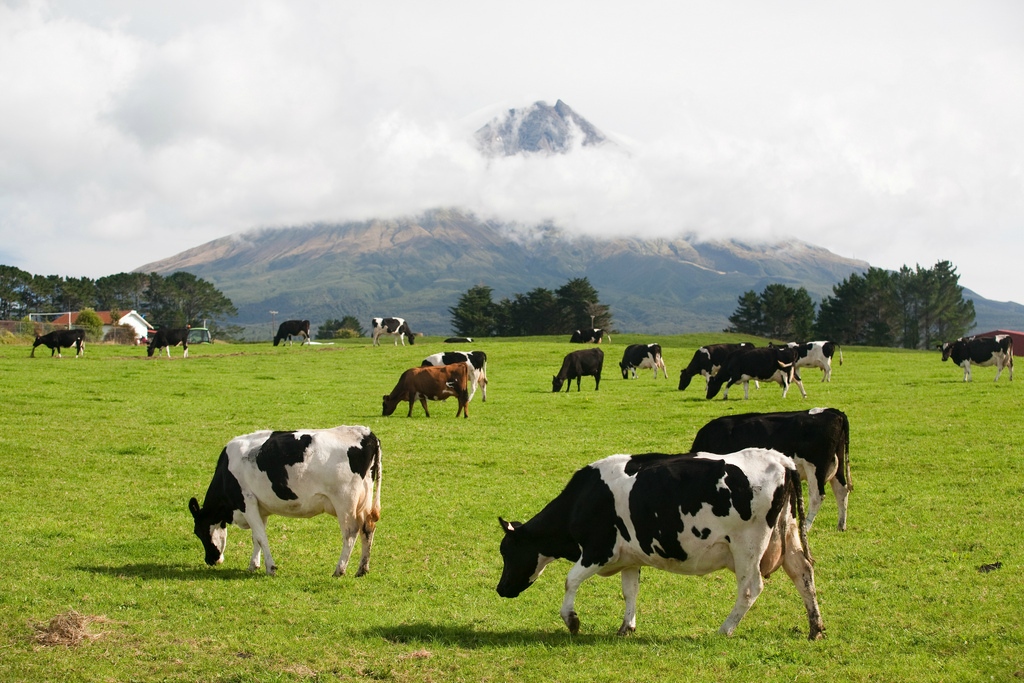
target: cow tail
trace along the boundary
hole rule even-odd
[[[843,356],[840,344],[836,344],[836,348],[839,350],[840,362],[840,366],[844,365],[843,364]]]
[[[373,525],[380,519],[381,513],[381,492],[382,470],[382,452],[379,439],[375,438],[376,444],[375,452],[370,471],[375,480],[373,499],[368,519]]]
[[[814,561],[810,553],[805,525],[805,513],[803,499],[803,485],[798,471],[795,466],[791,469],[787,467],[786,474],[787,488],[789,492],[791,510],[796,520],[804,557],[812,565]],[[785,552],[785,545],[782,550]]]
[[[843,417],[843,428],[845,445],[842,460],[839,465],[844,473],[846,481],[844,482],[848,491],[853,491],[853,486],[850,462],[850,431],[848,418],[845,413],[841,413]]]

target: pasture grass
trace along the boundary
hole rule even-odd
[[[371,346],[368,338],[302,348],[263,344],[192,346],[189,359],[146,358],[144,349],[91,344],[81,359],[29,358],[29,346],[0,345],[0,380],[3,386],[0,548],[0,681],[128,681],[670,681],[1008,681],[1024,679],[1022,540],[1024,536],[1024,431],[1017,425],[1024,403],[1022,380],[993,382],[994,368],[976,368],[972,384],[935,353],[846,347],[828,385],[817,370],[805,370],[806,401],[794,387],[785,400],[775,384],[707,402],[699,376],[684,393],[677,390],[679,372],[698,346],[729,335],[661,337],[670,378],[621,380],[617,363],[626,344],[651,339],[620,334],[608,345],[601,388],[585,377],[582,392],[551,393],[550,380],[570,346],[552,338],[483,340],[471,346],[488,352],[489,400],[476,393],[468,420],[455,418],[456,402],[432,403],[429,420],[417,404],[410,419],[403,403],[392,417],[381,418],[381,400],[404,370],[444,347],[439,338],[420,338],[414,346]],[[499,598],[494,590],[501,570],[497,516],[524,521],[553,499],[578,467],[615,452],[686,451],[697,429],[715,416],[753,411],[796,410],[817,406],[837,407],[850,415],[853,482],[847,533],[837,533],[835,501],[830,491],[809,536],[827,639],[808,643],[803,603],[783,572],[774,575],[731,639],[716,634],[736,598],[732,573],[687,578],[647,569],[642,576],[636,635],[616,637],[623,609],[618,578],[588,580],[576,599],[583,630],[571,637],[558,616],[568,562],[553,563],[535,585],[513,601]],[[265,428],[323,427],[361,423],[372,428],[383,444],[383,507],[368,576],[331,578],[341,543],[334,518],[270,519],[268,532],[279,574],[248,573],[251,534],[231,526],[224,565],[207,568],[185,504],[191,496],[203,497],[222,446],[233,436]],[[53,617],[74,612],[89,617],[89,636],[76,646],[43,645],[34,637]],[[978,567],[996,562],[1002,567],[983,574]]]

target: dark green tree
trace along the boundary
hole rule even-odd
[[[87,340],[92,341],[100,341],[103,336],[103,323],[101,319],[94,309],[87,307],[80,310],[74,325],[85,330]]]
[[[200,324],[203,319],[237,315],[237,310],[230,300],[226,297],[209,282],[185,271],[178,271],[165,278],[154,272],[149,275],[149,285],[146,292],[149,303],[148,319],[153,323],[171,327],[181,327]]]
[[[26,295],[29,291],[32,280],[31,274],[16,267],[4,265],[0,265],[0,319],[7,320],[15,320],[32,311],[28,309]]]
[[[471,288],[460,297],[457,305],[448,309],[452,317],[451,322],[453,331],[458,335],[474,337],[488,337],[493,336],[497,333],[496,306],[492,300],[492,288],[484,285],[478,285]]]
[[[317,328],[316,339],[351,338],[364,336],[365,333],[358,320],[355,316],[348,315],[339,320],[337,319],[328,319]]]
[[[605,329],[610,329],[612,320],[608,305],[600,304],[598,293],[586,277],[572,279],[554,292],[562,312],[560,327],[552,332],[556,334],[570,334],[577,329],[583,329],[594,327]]]
[[[738,298],[738,307],[729,320],[732,326],[728,331],[752,334],[782,340],[807,340],[812,333],[814,320],[814,304],[805,288],[794,289],[783,284],[775,283],[766,286],[759,296],[752,290],[746,292]]]
[[[124,272],[98,278],[95,283],[98,310],[109,310],[118,309],[124,312],[132,310],[143,310],[145,302],[145,295],[149,280],[149,276],[142,273],[127,273]]]

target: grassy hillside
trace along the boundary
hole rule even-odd
[[[661,337],[670,378],[622,380],[616,366],[625,345],[650,338],[619,334],[607,345],[602,388],[552,394],[549,381],[570,345],[550,338],[483,341],[490,360],[488,402],[477,393],[466,420],[454,418],[456,403],[431,404],[431,415],[381,417],[381,399],[403,370],[444,347],[439,338],[418,339],[416,346],[371,348],[369,339],[302,348],[266,344],[193,346],[188,359],[145,358],[145,349],[91,345],[82,359],[29,358],[29,346],[0,346],[5,408],[0,417],[4,514],[0,519],[0,680],[329,681],[371,680],[748,681],[1009,681],[1024,676],[1024,625],[1019,614],[1024,586],[1024,432],[1006,421],[1024,410],[1021,380],[993,382],[994,369],[978,368],[970,385],[935,353],[846,347],[828,385],[817,370],[805,372],[808,400],[766,384],[749,399],[704,400],[697,379],[685,393],[677,390],[678,374],[699,344],[726,339],[723,335]],[[591,578],[578,593],[581,635],[569,636],[558,615],[568,562],[556,562],[519,599],[503,600],[494,591],[501,569],[497,517],[526,520],[559,492],[575,469],[613,452],[685,451],[698,428],[714,417],[748,411],[795,410],[830,405],[850,415],[853,482],[847,533],[836,532],[836,506],[830,492],[809,536],[827,639],[811,644],[800,598],[784,574],[776,574],[731,639],[716,635],[736,596],[730,572],[692,578],[644,570],[636,635],[616,638],[623,608],[618,579]],[[379,435],[384,449],[383,510],[368,576],[331,578],[341,544],[333,518],[270,519],[268,534],[279,569],[276,577],[247,573],[250,533],[231,527],[225,564],[207,568],[185,503],[205,492],[220,449],[232,436],[263,430],[364,423]],[[73,646],[39,644],[36,629],[71,611],[96,619],[87,626],[94,638]],[[977,568],[996,562],[1002,567],[983,574]]]

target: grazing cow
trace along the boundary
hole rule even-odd
[[[729,356],[719,372],[708,379],[706,398],[712,399],[724,385],[723,399],[727,399],[728,391],[733,384],[743,382],[744,398],[749,400],[749,382],[753,380],[778,382],[783,388],[783,399],[788,392],[790,383],[796,382],[804,399],[807,395],[800,377],[794,370],[792,349],[769,348],[756,348],[735,353]]]
[[[808,482],[809,503],[804,527],[809,530],[824,498],[826,482],[830,483],[838,505],[838,531],[845,531],[848,497],[853,488],[850,472],[849,451],[849,423],[846,414],[834,408],[815,408],[808,411],[765,413],[752,413],[720,417],[709,422],[697,432],[691,450],[725,454],[752,447],[775,449],[792,458],[802,478]]]
[[[469,371],[468,381],[469,395],[469,401],[471,401],[478,386],[482,389],[483,401],[486,401],[487,384],[486,369],[487,359],[486,352],[477,350],[469,352],[453,351],[437,353],[429,356],[421,363],[421,367],[432,366],[441,366],[459,363],[467,363]]]
[[[147,356],[152,357],[156,351],[166,348],[167,358],[171,357],[170,348],[181,344],[184,350],[183,357],[188,358],[188,342],[189,328],[173,329],[162,328],[156,331],[147,348]]]
[[[729,343],[715,344],[703,346],[696,350],[688,366],[681,371],[679,386],[680,391],[686,390],[693,376],[700,374],[705,378],[706,384],[709,378],[717,373],[724,363],[728,356],[735,352],[754,348],[754,344],[746,342],[740,343]]]
[[[795,368],[808,367],[819,367],[823,372],[822,382],[830,382],[832,367],[832,359],[836,351],[839,351],[840,365],[844,364],[840,345],[831,341],[813,341],[811,342],[789,342],[785,347],[793,350],[795,354]]]
[[[372,318],[372,337],[374,346],[379,346],[379,337],[383,334],[391,335],[395,337],[395,345],[397,346],[400,339],[403,346],[405,345],[405,338],[408,337],[410,345],[414,345],[414,333],[403,318],[394,318],[390,317],[382,318]]]
[[[631,371],[633,378],[637,377],[637,369],[653,369],[655,379],[657,379],[659,367],[667,380],[667,372],[663,359],[660,344],[654,343],[650,344],[636,344],[628,346],[625,350],[620,365],[623,379],[627,379]]]
[[[62,359],[61,348],[70,348],[74,347],[76,350],[76,358],[84,354],[84,340],[85,332],[81,329],[67,329],[63,330],[55,330],[41,336],[37,334],[29,357],[34,357],[35,350],[39,345],[43,345],[51,349],[51,358],[55,355]]]
[[[499,521],[504,532],[500,547],[504,565],[497,591],[501,597],[514,598],[531,585],[551,561],[562,558],[575,563],[568,573],[560,615],[572,634],[577,634],[581,623],[573,607],[578,588],[589,576],[621,574],[625,611],[619,636],[635,631],[635,613],[641,567],[649,566],[681,574],[702,575],[727,567],[737,575],[737,601],[718,632],[730,636],[763,589],[763,580],[782,565],[803,598],[809,624],[809,639],[824,637],[824,627],[817,601],[811,557],[803,530],[802,484],[792,460],[774,450],[750,449],[729,455],[681,454],[613,455],[576,471],[562,493],[526,523]]]
[[[571,380],[575,379],[577,383],[577,390],[580,391],[581,376],[594,376],[596,381],[594,390],[598,390],[603,366],[603,351],[597,348],[589,349],[571,352],[564,357],[562,365],[557,375],[553,376],[552,387],[552,392],[559,392],[565,382],[567,393],[571,388]]]
[[[602,328],[587,328],[589,329],[575,330],[571,336],[570,343],[595,343],[600,344],[606,333]],[[610,342],[611,340],[610,335],[607,335]]]
[[[340,426],[329,429],[313,429],[294,431],[260,431],[232,439],[222,451],[202,506],[192,497],[188,506],[195,522],[194,531],[204,545],[206,563],[211,566],[223,562],[228,522],[252,530],[253,548],[249,570],[254,571],[260,567],[261,553],[265,556],[265,572],[274,575],[277,568],[270,552],[266,531],[266,520],[271,513],[289,517],[311,517],[324,513],[337,517],[342,536],[342,551],[333,576],[344,575],[357,535],[361,536],[362,551],[357,576],[367,574],[375,526],[380,517],[381,457],[380,442],[369,428],[362,426]]]
[[[286,340],[289,346],[292,344],[292,337],[296,336],[304,338],[300,345],[310,342],[310,320],[288,320],[281,323],[273,340],[273,345],[278,346],[280,342]]]
[[[383,396],[383,416],[391,416],[401,401],[409,401],[408,417],[411,417],[414,403],[418,398],[428,418],[427,399],[443,401],[452,396],[457,397],[459,405],[456,416],[462,415],[468,419],[468,410],[469,394],[467,388],[469,369],[467,362],[437,367],[431,366],[412,368],[404,371],[391,393]]]
[[[997,365],[996,382],[999,378],[1004,367],[1008,367],[1010,382],[1013,378],[1013,341],[1011,335],[997,335],[993,337],[972,337],[960,338],[953,342],[942,343],[942,362],[952,357],[952,361],[964,369],[964,382],[971,381],[971,363],[981,366]]]

